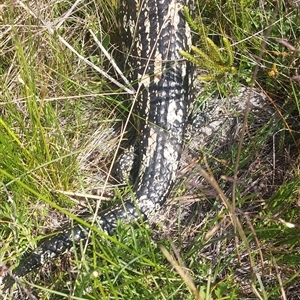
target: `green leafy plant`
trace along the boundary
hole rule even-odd
[[[224,48],[219,48],[210,38],[206,36],[206,31],[204,25],[200,19],[196,21],[192,19],[192,18],[187,7],[184,7],[183,11],[186,19],[188,23],[191,28],[198,33],[199,37],[199,41],[200,47],[192,46],[191,47],[192,54],[182,50],[179,52],[182,56],[200,68],[206,69],[209,73],[208,75],[203,75],[199,76],[199,80],[208,81],[217,79],[223,77],[226,73],[232,74],[236,74],[236,69],[233,65],[234,60],[234,56],[232,48],[230,43],[228,39],[224,37],[222,39]]]

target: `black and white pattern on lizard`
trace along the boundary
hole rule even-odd
[[[191,43],[190,31],[182,12],[183,6],[187,4],[187,0],[153,0],[143,1],[140,6],[138,1],[126,0],[124,10],[129,15],[123,19],[126,26],[131,30],[133,47],[128,60],[128,65],[133,68],[132,80],[137,91],[135,99],[135,111],[140,137],[140,146],[138,150],[139,168],[138,175],[134,183],[134,196],[98,214],[96,218],[97,225],[105,233],[109,235],[114,234],[118,222],[130,222],[148,218],[160,209],[165,202],[173,186],[182,150],[188,109],[190,100],[188,96],[188,78],[189,74],[188,63],[179,55],[179,50],[189,51]],[[47,239],[24,260],[13,272],[15,277],[21,277],[50,260],[70,250],[73,245],[88,238],[88,228],[79,224],[51,238]],[[6,289],[14,283],[13,277],[6,282]]]

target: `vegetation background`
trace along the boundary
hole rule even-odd
[[[207,98],[218,95],[229,99],[238,93],[241,85],[253,86],[264,94],[274,112],[273,120],[257,130],[251,126],[251,114],[243,129],[252,128],[245,144],[236,142],[219,157],[206,155],[206,159],[193,166],[194,172],[210,175],[207,179],[208,192],[195,185],[192,189],[183,182],[175,188],[171,203],[164,211],[172,222],[160,221],[155,227],[143,223],[137,228],[121,225],[115,237],[107,238],[92,225],[90,246],[83,244],[70,253],[21,279],[22,284],[0,296],[7,299],[300,299],[300,189],[299,156],[300,66],[300,4],[298,0],[257,1],[251,0],[197,0],[193,18],[220,51],[224,54],[223,36],[231,43],[235,72],[222,71],[222,66],[206,65],[210,81],[204,85],[203,95]],[[0,203],[0,259],[3,271],[14,266],[46,236],[81,218],[75,216],[98,206],[104,207],[123,198],[130,188],[121,186],[112,178],[111,169],[123,146],[131,142],[124,140],[130,105],[128,85],[116,71],[112,58],[122,69],[127,53],[122,46],[121,25],[118,19],[119,1],[93,0],[88,1],[48,0],[33,1],[17,0],[3,0],[0,4],[0,178],[1,182]],[[257,169],[256,183],[265,182],[258,193],[247,193],[248,183],[236,176],[252,163]],[[188,222],[182,222],[186,205],[195,216]],[[205,51],[197,37],[195,46]],[[207,215],[200,214],[208,205],[210,210]],[[234,186],[233,192],[228,192],[228,185]],[[100,45],[108,51],[107,57]],[[108,79],[111,75],[115,82]]]

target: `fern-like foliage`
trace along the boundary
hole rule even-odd
[[[222,39],[224,47],[223,49],[218,48],[218,47],[210,38],[206,36],[206,31],[204,26],[201,20],[194,21],[191,16],[187,7],[184,7],[183,11],[186,19],[191,29],[198,33],[199,37],[199,47],[191,46],[191,53],[185,52],[187,51],[180,50],[180,54],[185,58],[190,61],[197,66],[208,71],[209,73],[208,75],[204,75],[199,77],[199,79],[204,81],[215,80],[223,76],[228,73],[232,74],[236,74],[236,69],[233,65],[234,59],[233,51],[231,46],[227,38],[223,37]]]

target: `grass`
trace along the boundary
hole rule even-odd
[[[256,118],[250,113],[242,144],[237,141],[228,145],[215,154],[221,135],[217,135],[200,153],[205,158],[198,164],[194,164],[189,176],[207,180],[194,181],[183,177],[172,195],[181,201],[174,201],[163,210],[166,219],[156,221],[156,226],[141,224],[136,228],[128,225],[119,227],[115,237],[107,237],[92,225],[90,246],[82,244],[72,252],[21,279],[25,294],[43,299],[299,299],[300,224],[299,187],[299,63],[299,5],[290,1],[199,1],[195,13],[195,20],[201,17],[207,36],[222,50],[221,37],[226,37],[232,46],[237,74],[226,74],[217,80],[205,84],[204,92],[196,101],[198,107],[209,106],[212,97],[221,93],[226,99],[226,108],[231,109],[230,102],[241,84],[253,85],[267,95],[270,108],[277,112],[268,119]],[[114,1],[95,0],[88,3],[63,1],[57,2],[41,1],[37,4],[5,0],[0,6],[0,83],[1,87],[0,152],[0,176],[2,184],[0,203],[0,261],[7,267],[13,266],[45,236],[69,222],[74,222],[78,213],[96,206],[100,199],[103,206],[110,205],[106,201],[118,201],[127,192],[117,187],[109,168],[117,155],[128,114],[128,93],[109,81],[83,60],[87,57],[92,63],[124,84],[92,37],[90,29],[121,66],[126,56],[116,45],[120,38],[116,15],[118,4]],[[1,296],[5,299],[23,299],[12,292]],[[235,111],[235,117],[243,124],[244,114]],[[92,199],[82,195],[91,194],[93,189],[98,189],[98,194]],[[79,192],[82,197],[68,196],[65,192]],[[187,203],[192,195],[193,205]]]

